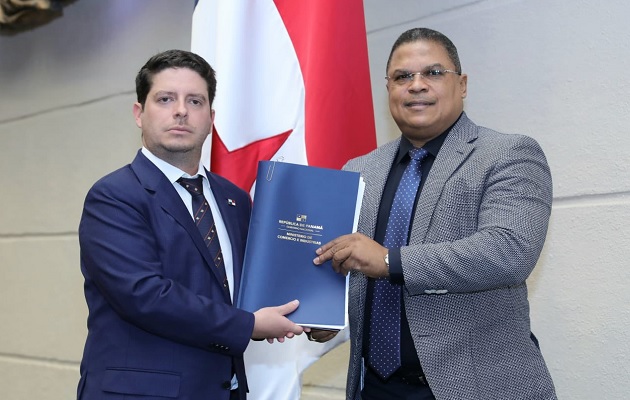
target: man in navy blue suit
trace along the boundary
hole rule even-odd
[[[136,123],[142,132],[143,146],[132,163],[100,179],[90,190],[86,198],[80,225],[81,269],[85,279],[84,290],[89,311],[88,334],[80,369],[81,376],[78,388],[78,399],[141,399],[222,400],[245,399],[247,391],[243,354],[251,338],[283,341],[304,331],[284,316],[297,308],[297,301],[274,307],[264,308],[252,313],[235,308],[232,302],[237,299],[251,206],[249,196],[230,182],[206,170],[200,161],[202,146],[212,127],[214,115],[212,107],[216,86],[214,69],[199,56],[186,51],[171,50],[153,56],[141,69],[136,78],[137,101],[133,107]],[[181,178],[201,178],[204,195],[214,218],[223,261],[219,269],[193,219],[192,195],[177,181]]]

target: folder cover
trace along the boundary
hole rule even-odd
[[[347,307],[348,277],[335,273],[329,262],[319,266],[312,264],[316,249],[339,236],[356,232],[364,185],[360,173],[271,161],[260,161],[258,167],[257,179],[237,307],[252,312],[264,307],[281,305],[298,298],[300,302],[299,308],[287,317],[299,325],[325,329],[343,329],[347,324]]]

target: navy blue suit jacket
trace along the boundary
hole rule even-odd
[[[78,390],[78,399],[130,399],[140,395],[143,400],[159,399],[204,400],[229,398],[229,383],[235,371],[238,377],[240,396],[244,398],[247,387],[242,356],[253,331],[254,315],[233,307],[228,291],[224,288],[201,237],[186,207],[172,184],[161,171],[139,151],[132,163],[102,178],[90,190],[86,198],[79,229],[81,252],[81,269],[85,278],[84,291],[89,310],[88,335],[80,368],[81,374]],[[235,291],[239,286],[251,206],[249,195],[222,177],[206,173],[227,228],[233,253]]]

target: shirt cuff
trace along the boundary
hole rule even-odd
[[[393,249],[389,249],[389,279],[391,283],[400,285],[404,284],[404,279],[402,267],[401,256],[400,248],[395,248]]]

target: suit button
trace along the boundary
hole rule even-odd
[[[231,382],[229,381],[224,381],[222,384],[222,388],[225,389],[230,389],[231,387]]]

